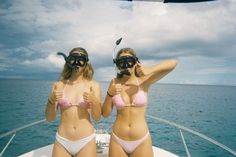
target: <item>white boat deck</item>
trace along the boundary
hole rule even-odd
[[[45,146],[35,150],[29,152],[19,156],[20,157],[51,157],[52,153],[53,144],[50,144],[52,145]],[[176,155],[165,150],[153,146],[154,157],[180,157]],[[108,157],[108,154],[98,153],[97,152],[97,157]]]
[[[97,157],[108,157],[108,148],[110,136],[109,134],[96,134],[96,140],[97,146],[98,148],[98,143],[103,144],[100,148],[102,149],[97,149],[97,151],[101,150],[101,151],[97,153]],[[21,155],[18,157],[51,157],[52,154],[53,144],[51,144],[31,151]],[[178,156],[172,153],[154,146],[153,147],[154,157],[178,157]]]

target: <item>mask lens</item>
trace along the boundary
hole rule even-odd
[[[136,58],[135,58],[131,56],[123,56],[119,58],[116,60],[116,63],[117,67],[122,69],[131,68],[136,64]]]
[[[78,56],[77,58],[76,56],[76,65],[83,67],[84,66],[86,62],[86,58],[82,56]]]
[[[123,67],[125,63],[124,64],[124,60],[120,59],[118,60],[117,61],[117,66],[119,67]]]
[[[127,59],[127,63],[129,67],[130,68],[134,66],[136,64],[136,60],[132,57],[128,58]]]
[[[85,55],[77,54],[72,54],[70,55],[69,55],[67,59],[67,63],[72,67],[73,67],[73,68],[77,66],[84,67],[87,61],[87,57]]]

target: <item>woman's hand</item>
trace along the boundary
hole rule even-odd
[[[56,82],[53,90],[53,97],[55,102],[58,102],[62,100],[63,90],[64,85],[63,84],[62,82]]]
[[[95,95],[95,93],[92,87],[90,87],[90,91],[88,92],[84,92],[83,96],[84,100],[90,104],[92,104],[97,101],[97,99]]]
[[[146,74],[144,68],[144,67],[141,63],[137,62],[137,64],[135,68],[136,72],[136,73],[140,78],[140,76],[144,76]]]
[[[122,90],[122,87],[120,83],[115,84],[115,82],[113,78],[112,82],[111,82],[109,87],[108,90],[109,95],[113,96],[116,95],[120,94]]]

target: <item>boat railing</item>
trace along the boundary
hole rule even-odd
[[[158,121],[169,125],[177,128],[177,130],[178,128],[180,133],[181,139],[182,140],[187,156],[190,157],[192,156],[190,154],[185,140],[184,137],[182,130],[186,131],[187,132],[197,136],[209,142],[210,142],[215,145],[218,146],[223,149],[235,156],[236,156],[236,151],[235,151],[232,149],[217,141],[203,134],[188,128],[173,122],[171,122],[167,120],[153,116],[149,115],[146,115],[147,118],[150,118]]]
[[[235,156],[236,156],[236,151],[213,139],[203,134],[188,128],[173,122],[171,122],[167,120],[150,115],[146,115],[147,118],[150,118],[158,121],[162,123],[167,124],[171,126],[175,127],[179,130],[181,139],[183,143],[186,153],[188,157],[192,157],[191,156],[182,131],[185,131],[192,134],[197,136],[217,146],[218,146],[228,152]],[[28,128],[32,126],[46,122],[46,119],[45,119],[30,123],[21,127],[13,129],[13,130],[7,132],[0,135],[0,139],[1,139],[7,136],[12,135],[11,137],[3,149],[0,154],[0,157],[2,157],[4,153],[10,144],[13,140],[16,135],[16,133],[24,129]],[[111,128],[109,128],[105,130],[107,131]],[[59,117],[60,117],[60,115],[56,116]]]

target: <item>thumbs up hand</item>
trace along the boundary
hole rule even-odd
[[[137,62],[137,64],[135,68],[136,72],[137,75],[140,76],[144,76],[145,75],[144,66],[139,62]]]
[[[89,92],[84,92],[83,97],[85,101],[91,104],[96,101],[96,98],[95,93],[92,86],[91,85]]]
[[[120,83],[117,83],[116,85],[114,78],[111,82],[109,87],[108,90],[109,95],[113,95],[112,96],[120,94],[122,90],[122,87]]]
[[[56,82],[54,86],[53,92],[54,100],[57,102],[61,100],[62,99],[63,89],[63,83],[61,82]]]

